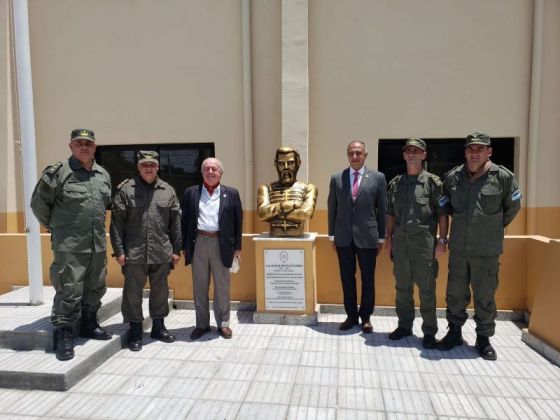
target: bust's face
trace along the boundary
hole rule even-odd
[[[292,185],[296,180],[297,172],[299,168],[296,157],[295,153],[291,152],[284,154],[279,154],[277,160],[275,164],[278,174],[279,181],[283,184]]]

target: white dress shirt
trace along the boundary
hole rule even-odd
[[[219,210],[221,189],[218,185],[211,196],[205,186],[203,185],[201,190],[201,194],[199,204],[199,212],[197,224],[197,229],[212,232],[219,231]]]

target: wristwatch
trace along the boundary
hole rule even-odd
[[[440,237],[438,240],[438,243],[445,244],[445,245],[448,244],[448,239],[444,237]]]

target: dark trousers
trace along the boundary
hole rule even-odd
[[[171,268],[169,263],[163,263],[161,264],[126,264],[122,270],[125,276],[125,281],[121,309],[123,316],[124,322],[141,322],[144,320],[142,306],[143,289],[146,283],[147,278],[149,278],[150,286],[149,309],[151,319],[165,318],[169,312],[168,298],[169,298],[168,278]]]
[[[51,321],[56,328],[72,326],[81,316],[81,310],[92,311],[97,311],[101,304],[101,299],[106,291],[105,281],[106,275],[106,253],[80,253],[54,252],[54,260],[50,269],[50,278],[56,292],[53,303]]]
[[[363,322],[369,321],[370,317],[373,312],[375,297],[375,268],[376,264],[377,248],[359,248],[352,244],[348,247],[337,247],[337,251],[344,298],[344,305],[347,316],[351,319],[357,321],[360,317]],[[357,306],[356,273],[356,258],[360,267],[362,288],[361,289],[361,301],[359,311]]]
[[[449,323],[458,326],[463,326],[468,317],[466,309],[471,299],[471,286],[472,290],[475,312],[474,319],[476,323],[476,333],[481,336],[492,337],[495,332],[495,320],[497,316],[497,311],[495,299],[495,294],[498,286],[499,256],[469,257],[456,256],[452,251],[449,258],[449,271],[446,296],[447,307],[446,316]]]

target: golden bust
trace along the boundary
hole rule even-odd
[[[266,185],[262,185],[258,188],[257,201],[257,213],[260,220],[270,222],[270,237],[297,237],[302,236],[305,221],[313,216],[318,192],[316,186],[295,180],[300,166],[301,160],[298,152],[290,147],[281,147],[276,152],[274,163],[278,173],[278,181]]]

